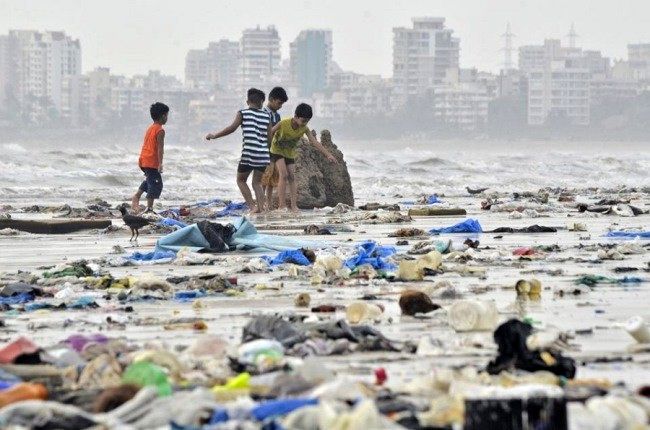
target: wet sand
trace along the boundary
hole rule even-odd
[[[384,366],[389,374],[388,386],[398,387],[402,383],[429,373],[436,367],[470,365],[483,368],[496,352],[491,332],[456,333],[448,324],[444,308],[421,318],[401,316],[397,300],[402,289],[426,287],[440,280],[448,280],[464,298],[496,300],[502,322],[511,317],[531,317],[545,327],[553,327],[570,332],[589,330],[589,334],[576,334],[570,343],[576,347],[565,353],[578,361],[577,378],[604,378],[614,383],[623,382],[632,390],[646,383],[650,364],[650,353],[630,353],[627,348],[636,342],[619,326],[631,316],[640,315],[650,321],[648,302],[650,282],[625,285],[600,285],[579,296],[557,297],[553,292],[570,286],[578,275],[595,274],[620,277],[628,275],[650,279],[647,271],[650,252],[647,245],[643,254],[629,255],[622,261],[599,261],[595,251],[581,249],[577,246],[615,242],[601,236],[610,228],[650,227],[650,214],[627,218],[618,216],[585,214],[572,210],[541,218],[509,219],[508,214],[480,210],[478,198],[459,197],[446,199],[454,206],[467,208],[469,217],[478,218],[485,230],[502,226],[521,227],[537,224],[562,228],[556,233],[524,234],[503,234],[499,240],[494,233],[442,235],[461,243],[467,237],[479,238],[480,242],[479,257],[501,251],[503,256],[493,261],[467,263],[486,267],[486,277],[464,276],[449,272],[417,282],[390,282],[383,280],[351,280],[344,286],[323,285],[313,286],[305,279],[283,280],[281,290],[257,290],[256,284],[278,284],[274,279],[288,273],[284,267],[267,274],[236,274],[236,267],[257,254],[242,252],[222,254],[213,266],[180,266],[169,264],[106,268],[115,277],[153,273],[162,277],[211,273],[236,276],[245,293],[232,297],[223,295],[201,298],[203,308],[196,310],[191,303],[168,301],[128,303],[135,307],[132,313],[116,312],[117,302],[97,299],[101,307],[93,310],[39,311],[5,315],[4,342],[23,334],[41,345],[49,345],[76,333],[94,333],[101,329],[106,336],[123,338],[135,343],[162,341],[171,347],[190,344],[198,333],[191,331],[167,331],[162,328],[167,319],[198,316],[208,324],[208,333],[223,337],[235,347],[241,340],[241,329],[252,315],[277,312],[311,315],[309,309],[294,308],[294,296],[300,292],[309,292],[312,304],[345,304],[366,294],[375,294],[385,308],[384,317],[374,326],[390,339],[417,341],[428,334],[444,344],[437,355],[425,356],[403,353],[367,353],[317,358],[326,366],[341,373],[371,378],[373,367]],[[40,272],[37,267],[106,256],[116,244],[131,252],[128,229],[106,235],[91,231],[62,236],[21,234],[17,236],[0,236],[0,272],[23,270]],[[331,236],[304,236],[296,226],[304,224],[325,224],[330,217],[319,211],[303,211],[297,219],[286,216],[254,217],[254,225],[271,228],[259,232],[290,235],[308,240],[323,240],[333,247],[348,247],[363,240],[372,239],[384,245],[394,245],[399,238],[388,238],[388,234],[401,227],[429,228],[453,224],[465,217],[417,217],[409,224],[347,224],[355,231]],[[513,284],[519,279],[536,277],[543,283],[540,302],[517,302]],[[511,256],[516,246],[559,245],[563,251],[549,253],[543,258],[527,261]],[[158,235],[142,235],[138,250],[145,252],[153,249]],[[130,319],[123,327],[107,326],[104,321],[111,313]],[[583,222],[588,232],[570,232],[565,229],[567,222]],[[615,266],[636,266],[640,271],[622,274],[612,272]],[[150,325],[135,323],[149,317],[160,320]],[[454,300],[434,299],[435,303],[448,307]],[[410,245],[397,247],[400,253],[406,252],[415,241],[408,238]],[[562,269],[561,276],[542,273],[550,269]],[[444,261],[446,269],[465,264]],[[647,197],[636,205],[648,209]],[[324,248],[318,255],[327,255],[332,251]],[[13,214],[14,217],[34,217],[26,214]],[[334,317],[344,317],[344,312],[338,312]],[[113,223],[122,226],[121,219]]]

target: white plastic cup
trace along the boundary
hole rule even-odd
[[[626,322],[625,327],[626,331],[639,343],[650,343],[650,330],[644,320],[641,316],[633,316]]]

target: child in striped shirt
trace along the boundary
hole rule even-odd
[[[231,134],[241,126],[243,138],[242,152],[237,171],[237,184],[249,208],[251,213],[259,213],[264,211],[266,206],[261,180],[265,170],[270,161],[267,134],[270,122],[270,115],[262,109],[266,97],[264,92],[255,88],[250,88],[247,94],[247,100],[248,108],[238,111],[231,125],[218,132],[206,135],[206,140],[218,139]],[[253,173],[252,186],[256,199],[255,203],[247,183],[248,178]]]

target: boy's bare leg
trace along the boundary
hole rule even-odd
[[[251,212],[254,212],[256,209],[255,204],[253,200],[251,192],[246,181],[247,181],[250,172],[237,172],[237,184],[240,191],[243,197]]]
[[[132,207],[132,211],[136,213],[140,212],[139,211],[140,201],[141,196],[145,192],[139,189],[138,190],[132,197],[131,205]]]
[[[300,211],[297,205],[297,184],[295,180],[295,164],[287,164],[288,176],[288,180],[290,188],[291,211],[296,212]]]
[[[278,200],[279,202],[278,209],[282,210],[287,208],[286,203],[286,186],[288,175],[287,167],[284,159],[280,159],[276,161],[275,166],[278,170],[279,175],[278,192]]]
[[[154,199],[155,198],[151,198],[147,197],[147,207],[146,211],[153,211]]]
[[[273,211],[274,209],[273,194],[273,187],[272,185],[268,185],[265,190],[265,195],[267,206],[268,211]]]
[[[264,212],[266,207],[263,187],[262,186],[261,181],[264,173],[258,170],[254,170],[253,172],[252,187],[254,191],[257,202],[256,210],[251,213],[260,213]]]

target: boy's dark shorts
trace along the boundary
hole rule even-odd
[[[159,199],[163,188],[163,183],[162,178],[160,173],[157,169],[149,168],[141,168],[147,178],[142,182],[139,188],[142,191],[147,193],[147,198]]]
[[[238,165],[237,172],[240,173],[249,173],[252,171],[257,171],[263,173],[264,173],[267,167],[267,166],[260,167],[256,167],[245,164],[242,164],[241,161]]]
[[[275,162],[281,159],[284,159],[285,163],[285,165],[288,165],[295,164],[295,159],[282,156],[283,155],[274,154],[270,154],[271,159],[274,163]]]

